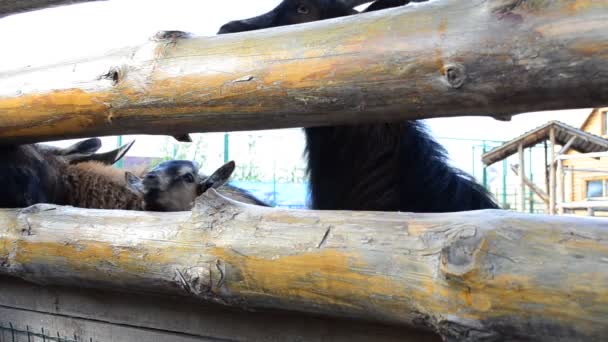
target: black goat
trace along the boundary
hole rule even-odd
[[[446,150],[428,134],[426,127],[422,122],[408,121],[399,123],[386,123],[305,128],[312,209],[364,210],[430,212],[448,212],[492,208],[499,208],[487,190],[475,182],[473,178],[462,171],[448,165]],[[247,31],[314,21],[345,16],[358,13],[353,7],[369,1],[343,0],[284,0],[272,11],[253,18],[230,22],[221,27],[219,34]],[[395,0],[378,0],[368,7],[370,11],[405,5],[411,1]]]

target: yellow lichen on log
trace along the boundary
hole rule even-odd
[[[281,210],[244,205],[224,198],[211,191],[202,197],[192,212],[156,213],[85,210],[66,207],[38,206],[22,210],[0,211],[0,272],[40,283],[119,290],[177,294],[249,309],[280,309],[409,325],[434,330],[445,337],[460,340],[502,339],[546,341],[599,340],[608,333],[608,229],[608,221],[600,219],[533,216],[501,211],[486,211],[445,214],[425,214]]]
[[[605,37],[608,26],[608,3],[603,1],[481,0],[473,4],[457,0],[440,0],[311,24],[215,37],[196,37],[188,35],[162,34],[139,46],[113,50],[105,56],[56,64],[52,66],[32,65],[15,70],[0,70],[0,143],[41,141],[52,139],[138,133],[179,135],[187,132],[265,129],[385,121],[459,115],[489,115],[500,117],[531,111],[602,106],[608,104],[608,47]]]

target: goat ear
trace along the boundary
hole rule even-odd
[[[136,140],[134,140],[129,143],[118,148],[104,153],[94,154],[88,157],[86,157],[78,162],[87,161],[96,161],[106,165],[112,165],[122,159],[134,144]]]
[[[100,138],[91,138],[89,139],[85,139],[65,148],[57,150],[61,156],[62,155],[67,156],[75,154],[92,154],[101,148],[102,144]]]
[[[235,161],[230,161],[222,166],[218,169],[210,176],[206,178],[202,178],[201,182],[199,185],[199,193],[201,194],[210,188],[218,188],[227,183],[235,169]]]
[[[77,159],[94,154],[101,146],[101,140],[98,138],[89,138],[91,139],[86,139],[64,148],[48,145],[42,144],[38,144],[37,147],[43,151],[52,155],[61,157],[70,163],[73,159]]]
[[[71,164],[75,164],[84,162],[93,161],[101,163],[105,165],[112,165],[124,157],[127,152],[128,152],[135,142],[133,141],[116,149],[103,153],[96,154],[88,153],[73,154],[65,155],[63,158]]]
[[[142,196],[144,193],[144,189],[143,184],[141,178],[138,177],[132,173],[127,171],[126,173],[125,171],[125,178],[127,186],[129,190],[137,195]]]

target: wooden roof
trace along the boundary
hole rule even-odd
[[[523,143],[524,148],[527,148],[549,139],[551,127],[555,127],[555,137],[556,143],[563,146],[573,137],[578,137],[571,146],[572,149],[582,153],[601,152],[608,151],[608,140],[558,121],[551,121],[518,137],[482,155],[482,162],[487,166],[505,159],[518,152],[518,146]]]

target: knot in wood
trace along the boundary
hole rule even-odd
[[[459,88],[463,86],[466,80],[466,74],[464,66],[456,64],[448,64],[443,67],[442,72],[448,84],[453,88]]]
[[[117,85],[119,82],[121,78],[121,73],[119,68],[112,67],[107,73],[106,73],[100,76],[99,79],[107,79],[112,81],[112,85]]]
[[[477,229],[470,227],[462,231],[462,232],[459,238],[451,242],[441,250],[441,269],[447,279],[454,277],[461,278],[478,267],[477,256],[482,248],[484,239],[483,239],[476,234]]]
[[[174,30],[170,30],[168,31],[160,31],[156,33],[152,39],[152,40],[157,41],[174,41],[174,40],[187,38],[191,36],[191,34],[187,32]]]
[[[183,269],[175,269],[174,281],[185,291],[195,296],[201,296],[211,291],[212,283],[212,270],[208,267],[199,266],[195,267],[190,267]]]

